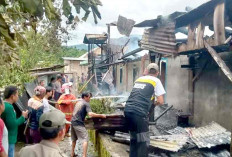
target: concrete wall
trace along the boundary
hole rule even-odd
[[[81,75],[83,72],[85,76],[87,76],[88,68],[87,66],[80,66],[80,61],[72,60],[64,60],[64,64],[68,66],[65,66],[64,71],[66,73],[76,73],[77,75],[77,76],[81,77]]]
[[[232,84],[229,80],[221,70],[215,63],[211,58],[210,64],[206,67],[206,68],[200,77],[196,82],[195,84],[194,101],[194,123],[197,125],[203,125],[207,124],[212,121],[214,121],[225,127],[230,130],[231,128],[231,121],[232,115],[231,117],[232,107],[232,99],[231,95],[232,91]],[[232,70],[232,61],[231,63],[232,56],[230,51],[230,54],[226,53],[221,54],[226,62],[226,63]]]
[[[135,78],[135,80],[139,77],[140,77],[143,70],[141,68],[141,64],[142,64],[140,60],[136,60],[138,61],[128,62],[128,63],[124,65],[125,64],[120,64],[116,65],[116,73],[117,71],[116,77],[117,75],[116,82],[116,90],[118,94],[126,93],[130,93],[133,87],[134,83],[133,74],[133,70],[134,68],[138,69],[137,74]],[[124,69],[123,70],[123,79],[121,84],[120,82],[120,68]],[[148,65],[149,63],[149,61],[147,59],[145,62],[145,65]]]
[[[188,70],[186,69],[181,68],[181,65],[184,64],[188,64],[188,58],[185,56],[179,56],[175,58],[167,58],[166,65],[167,65],[166,74],[166,96],[165,94],[166,101],[169,105],[173,105],[174,107],[175,108],[181,110],[186,113],[190,112],[189,111],[189,103],[188,80]]]

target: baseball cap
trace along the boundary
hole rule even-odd
[[[39,120],[39,127],[42,128],[46,129],[53,128],[57,128],[66,124],[71,124],[70,122],[66,120],[65,115],[64,113],[59,110],[51,110],[47,112],[42,114]],[[47,122],[49,123],[44,123]]]
[[[155,63],[151,63],[147,66],[147,70],[150,71],[152,69],[156,69],[154,70],[159,71],[159,66]]]

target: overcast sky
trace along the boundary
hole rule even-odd
[[[188,6],[194,8],[210,0],[101,0],[103,6],[99,7],[102,16],[102,20],[99,20],[98,24],[94,24],[93,18],[91,14],[86,22],[80,23],[75,30],[70,32],[72,37],[71,41],[68,41],[68,45],[74,45],[83,43],[83,38],[86,33],[94,33],[92,34],[107,32],[106,23],[111,23],[109,22],[117,21],[119,14],[127,18],[132,19],[136,21],[136,23],[142,22],[143,20],[154,19],[159,15],[167,15],[172,13],[176,11],[185,11],[185,7]],[[116,26],[111,29],[111,38],[117,38],[122,36],[118,32]],[[131,34],[142,35],[144,28],[134,28]]]

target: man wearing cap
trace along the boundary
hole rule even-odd
[[[72,82],[68,82],[70,83],[66,83],[62,85],[62,91],[63,93],[57,102],[59,105],[59,109],[66,115],[66,119],[67,121],[71,121],[72,117],[72,115],[74,108],[75,103],[76,105],[77,99],[72,93],[71,95]],[[66,136],[70,136],[70,134],[68,134],[68,132],[70,127],[71,126],[67,124],[66,127]]]
[[[124,111],[125,116],[128,128],[130,132],[130,157],[147,157],[148,155],[149,141],[150,143],[149,129],[148,116],[150,108],[153,103],[154,97],[156,97],[156,101],[154,104],[156,105],[160,105],[164,103],[163,95],[165,94],[165,91],[161,82],[157,77],[159,73],[159,68],[157,64],[153,63],[152,63],[150,64],[149,64],[145,71],[145,76],[140,77],[135,81],[134,86],[126,103]]]
[[[39,120],[39,127],[41,136],[43,140],[38,144],[27,146],[21,149],[19,153],[19,157],[27,157],[25,156],[34,157],[68,157],[62,153],[58,145],[60,141],[64,138],[65,134],[65,124],[70,123],[65,118],[65,116],[61,111],[57,110],[50,110],[42,115]]]

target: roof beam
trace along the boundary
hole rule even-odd
[[[230,70],[223,60],[221,58],[213,48],[205,41],[204,40],[204,44],[210,54],[215,61],[221,69],[223,72],[232,83],[232,74]]]

